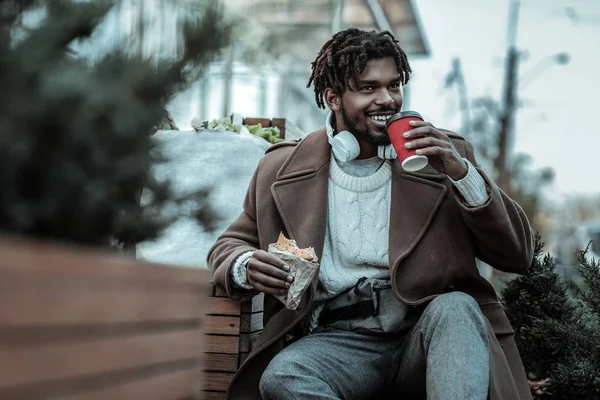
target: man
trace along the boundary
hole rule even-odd
[[[439,399],[531,399],[511,327],[492,286],[477,273],[476,257],[503,271],[522,272],[530,265],[533,255],[533,235],[523,210],[477,167],[472,146],[460,137],[425,122],[415,122],[408,134],[413,149],[429,158],[429,166],[415,174],[404,171],[390,150],[384,122],[402,108],[402,89],[412,73],[406,55],[391,34],[349,29],[336,34],[322,48],[313,64],[309,86],[313,83],[318,106],[331,109],[326,126],[297,143],[281,143],[270,148],[261,161],[250,184],[242,214],[213,245],[208,259],[216,284],[225,289],[232,299],[244,300],[259,292],[265,292],[265,327],[252,352],[234,378],[229,390],[230,399],[370,399],[374,398]],[[284,262],[265,251],[282,231],[303,247],[314,246],[320,261],[319,273],[296,310],[287,310],[272,295],[285,293],[292,279]]]

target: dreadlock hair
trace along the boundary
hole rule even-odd
[[[325,43],[312,64],[312,71],[307,88],[314,84],[315,97],[318,107],[326,109],[323,95],[326,88],[331,88],[337,93],[343,93],[346,88],[352,90],[351,82],[357,82],[367,63],[372,60],[388,57],[393,57],[402,76],[402,84],[405,85],[409,80],[411,69],[406,55],[393,35],[388,31],[379,32],[375,31],[366,31],[355,28],[350,28],[334,34],[330,40]]]

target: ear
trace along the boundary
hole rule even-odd
[[[335,111],[339,111],[341,107],[341,96],[336,93],[332,88],[326,88],[323,94],[323,97],[326,103],[331,110],[335,112]]]

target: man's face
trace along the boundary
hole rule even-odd
[[[395,62],[392,56],[369,61],[360,75],[358,82],[352,82],[352,90],[346,89],[338,103],[332,107],[336,114],[337,131],[349,130],[360,141],[364,141],[374,145],[385,145],[390,144],[390,140],[385,130],[385,125],[388,118],[395,113],[399,112],[402,106],[403,99],[402,94],[402,79]]]

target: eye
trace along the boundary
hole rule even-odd
[[[365,91],[371,91],[375,89],[376,88],[372,85],[364,85],[366,86],[361,86],[360,90]]]
[[[400,87],[400,83],[398,82],[394,83],[393,82],[390,86],[390,88],[395,89],[399,89]]]

